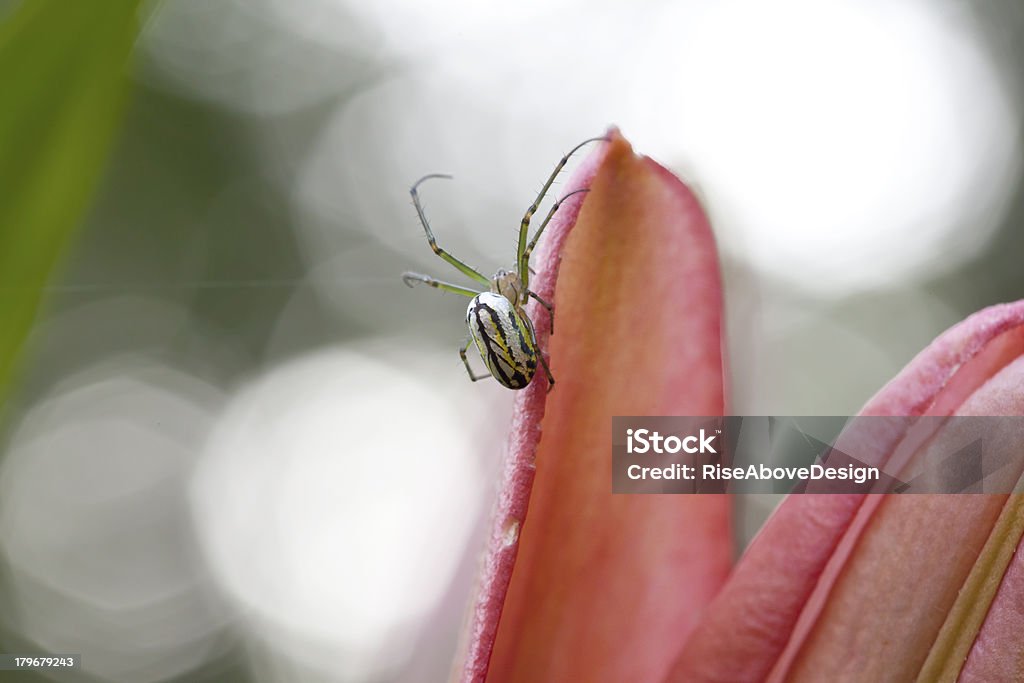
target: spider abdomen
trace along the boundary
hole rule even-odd
[[[513,389],[524,389],[533,378],[537,368],[538,350],[532,326],[507,297],[493,292],[483,292],[474,297],[468,306],[466,320],[468,328],[485,364],[493,377],[504,386]]]

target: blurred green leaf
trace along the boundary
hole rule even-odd
[[[33,323],[44,286],[89,203],[119,121],[127,83],[127,64],[137,35],[139,0],[104,0],[97,2],[58,0],[23,0],[0,19],[0,312],[0,397],[10,385],[14,363]]]

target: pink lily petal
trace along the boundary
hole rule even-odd
[[[787,498],[752,544],[677,661],[669,681],[855,680],[938,680],[960,666],[991,601],[992,585],[998,585],[1022,531],[1007,507],[1013,498],[1004,495],[914,496],[803,495]],[[1024,302],[985,309],[947,332],[918,356],[863,409],[864,415],[1024,414]],[[879,459],[884,462],[904,434],[900,429],[872,435]],[[961,595],[987,597],[979,614]],[[963,652],[958,661],[942,654],[955,644]],[[991,627],[992,641],[1006,639],[1007,630]],[[1014,611],[1012,590],[1003,613]]]
[[[611,492],[611,419],[613,415],[722,414],[724,409],[721,345],[721,290],[715,249],[706,217],[691,191],[657,163],[637,155],[615,130],[609,142],[587,160],[564,189],[591,188],[584,202],[569,203],[550,228],[535,287],[542,298],[554,299],[558,328],[550,343],[550,364],[557,383],[548,396],[543,382],[534,382],[517,400],[506,473],[471,629],[461,681],[591,681],[653,680],[665,674],[679,644],[726,577],[732,557],[727,496],[613,496]],[[531,313],[542,338],[548,336],[547,315],[535,308]]]
[[[1024,631],[1024,544],[1012,545],[1013,531],[1020,538],[1020,530],[1015,528],[1008,534],[1011,553],[1015,553],[1001,583],[961,672],[959,680],[965,683],[985,683],[989,681],[1011,681],[1024,679],[1024,649],[1021,645],[1021,635]],[[1013,496],[1007,506],[1007,515],[1016,519],[1019,525],[1024,518],[1024,496]]]

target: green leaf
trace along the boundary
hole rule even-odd
[[[14,365],[35,318],[44,287],[88,205],[105,162],[120,115],[127,87],[127,66],[138,31],[139,0],[104,0],[100,3],[59,0],[22,0],[0,17],[0,313],[0,400],[10,386]]]

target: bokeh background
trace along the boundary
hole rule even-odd
[[[424,186],[425,202],[441,244],[487,273],[512,263],[519,218],[560,154],[615,123],[635,146],[686,178],[703,197],[722,250],[733,414],[850,414],[938,333],[983,306],[1024,297],[1022,146],[1024,9],[1017,0],[779,0],[506,3],[321,0],[170,0],[144,4],[127,71],[127,100],[111,115],[110,153],[94,194],[87,177],[45,184],[41,207],[74,207],[78,193],[89,200],[68,219],[75,236],[58,241],[59,264],[46,281],[4,273],[6,293],[42,293],[42,305],[30,328],[6,315],[7,334],[26,336],[14,381],[6,391],[0,440],[0,652],[82,653],[83,669],[52,676],[67,681],[438,681],[447,676],[496,481],[512,394],[492,382],[469,384],[455,350],[463,337],[464,299],[401,285],[407,268],[458,279],[428,248],[406,193],[412,180],[432,171],[456,176]],[[65,97],[69,106],[95,89],[30,75],[64,44],[80,44],[78,64],[103,47],[70,12],[54,12],[32,51],[0,50],[0,74],[24,74],[18,89],[0,86],[0,111]],[[10,168],[58,123],[40,116],[0,134],[0,159]],[[737,501],[738,550],[756,530],[776,499],[751,496]],[[6,246],[31,239],[33,225],[0,212]],[[0,22],[47,0],[4,0]],[[24,188],[7,183],[0,204],[24,201]]]

